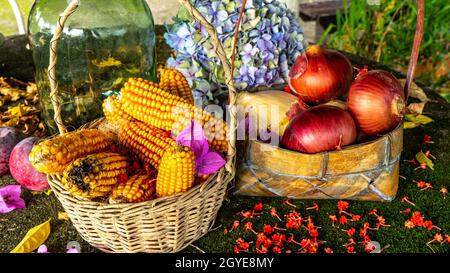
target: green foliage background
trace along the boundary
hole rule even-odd
[[[389,0],[382,0],[377,4],[373,4],[374,1],[351,1],[350,7],[345,6],[347,1],[343,1],[346,9],[343,13],[338,12],[336,24],[329,27],[321,38],[320,43],[327,41],[327,46],[349,52],[391,66],[397,71],[406,72],[408,65],[415,31],[417,12],[417,1],[409,0],[405,1]],[[436,90],[449,100],[450,96],[449,82],[450,44],[450,33],[449,29],[450,7],[448,1],[436,0],[426,0],[425,5],[425,11],[424,32],[416,74],[416,79],[422,80],[425,84]]]

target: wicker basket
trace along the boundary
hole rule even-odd
[[[76,197],[64,189],[61,183],[61,175],[48,175],[49,183],[56,196],[63,206],[76,229],[87,242],[99,249],[106,252],[176,252],[181,250],[197,239],[206,234],[213,224],[217,213],[222,204],[229,182],[233,179],[235,172],[235,146],[236,116],[235,111],[230,110],[230,119],[228,142],[229,146],[226,166],[203,183],[198,185],[186,192],[145,202],[130,204],[107,204],[88,201]],[[68,132],[62,122],[60,106],[57,95],[58,91],[56,79],[57,46],[66,20],[78,7],[79,0],[72,0],[64,12],[60,15],[55,33],[51,41],[50,52],[50,62],[48,70],[51,87],[50,95],[55,112],[55,120],[61,134]],[[214,29],[206,20],[188,1],[180,0],[181,4],[190,12],[192,16],[204,26],[209,33],[216,48],[216,52],[221,61],[225,71],[229,93],[230,106],[235,105],[236,99],[236,93],[232,79],[230,65]],[[102,120],[101,119],[80,128],[97,128]]]

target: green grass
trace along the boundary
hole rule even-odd
[[[340,49],[379,62],[389,65],[397,70],[405,72],[408,66],[415,29],[417,14],[417,1],[411,1],[381,0],[380,5],[371,5],[366,1],[352,1],[350,7],[346,7],[343,13],[338,12],[336,24],[329,26],[320,40],[321,43],[326,40],[329,47]],[[449,50],[450,45],[449,41],[450,37],[449,26],[450,7],[447,2],[439,0],[427,0],[425,6],[424,31],[416,73],[416,77],[446,96],[450,92],[449,85],[449,68],[448,63],[450,59]]]
[[[0,0],[0,33],[6,36],[10,35],[17,34],[18,31],[15,17],[13,12],[7,0]],[[32,0],[16,0],[21,10],[24,15],[24,21],[27,22],[27,17],[32,5],[35,2]]]

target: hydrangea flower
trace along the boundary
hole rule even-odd
[[[299,24],[299,20],[285,5],[274,0],[247,0],[236,47],[236,53],[234,75],[234,80],[238,90],[246,90],[261,86],[271,86],[287,82],[288,68],[294,63],[296,58],[306,47],[303,31]],[[167,43],[176,53],[176,57],[168,59],[167,66],[177,68],[186,76],[193,91],[195,100],[201,98],[204,104],[218,103],[219,98],[226,98],[226,88],[223,69],[219,60],[215,55],[213,46],[205,29],[192,19],[184,8],[180,9],[172,25],[166,25],[167,31],[164,35]],[[226,53],[229,58],[232,52],[236,25],[243,0],[227,0],[219,1],[191,0],[191,2],[215,28]]]

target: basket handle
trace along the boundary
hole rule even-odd
[[[222,45],[215,29],[195,7],[191,4],[189,0],[179,0],[179,3],[188,11],[191,16],[205,28],[209,35],[214,48],[215,53],[221,62],[224,70],[225,78],[225,84],[227,85],[229,93],[229,107],[230,123],[228,129],[228,149],[226,169],[229,173],[234,174],[235,172],[234,164],[235,166],[236,146],[236,132],[237,128],[236,105],[237,92],[234,83],[232,73],[232,69]]]
[[[61,135],[62,135],[68,132],[62,120],[61,113],[61,105],[58,99],[58,83],[56,79],[57,50],[58,43],[64,29],[64,25],[66,21],[70,15],[75,12],[79,5],[79,0],[71,0],[70,2],[62,14],[59,15],[54,34],[50,42],[50,53],[48,71],[48,76],[50,84],[51,89],[50,94],[51,101],[54,109],[54,119],[57,125],[59,131]]]
[[[404,88],[405,100],[408,101],[409,91],[414,75],[415,69],[417,62],[420,49],[420,45],[422,40],[424,24],[424,11],[425,9],[424,4],[424,0],[418,0],[418,11],[417,18],[416,27],[412,50],[411,54]]]
[[[21,10],[18,4],[15,0],[9,0],[9,3],[12,9],[15,16],[18,29],[18,33],[22,35],[25,34],[26,34],[26,25],[23,19],[23,15]]]

